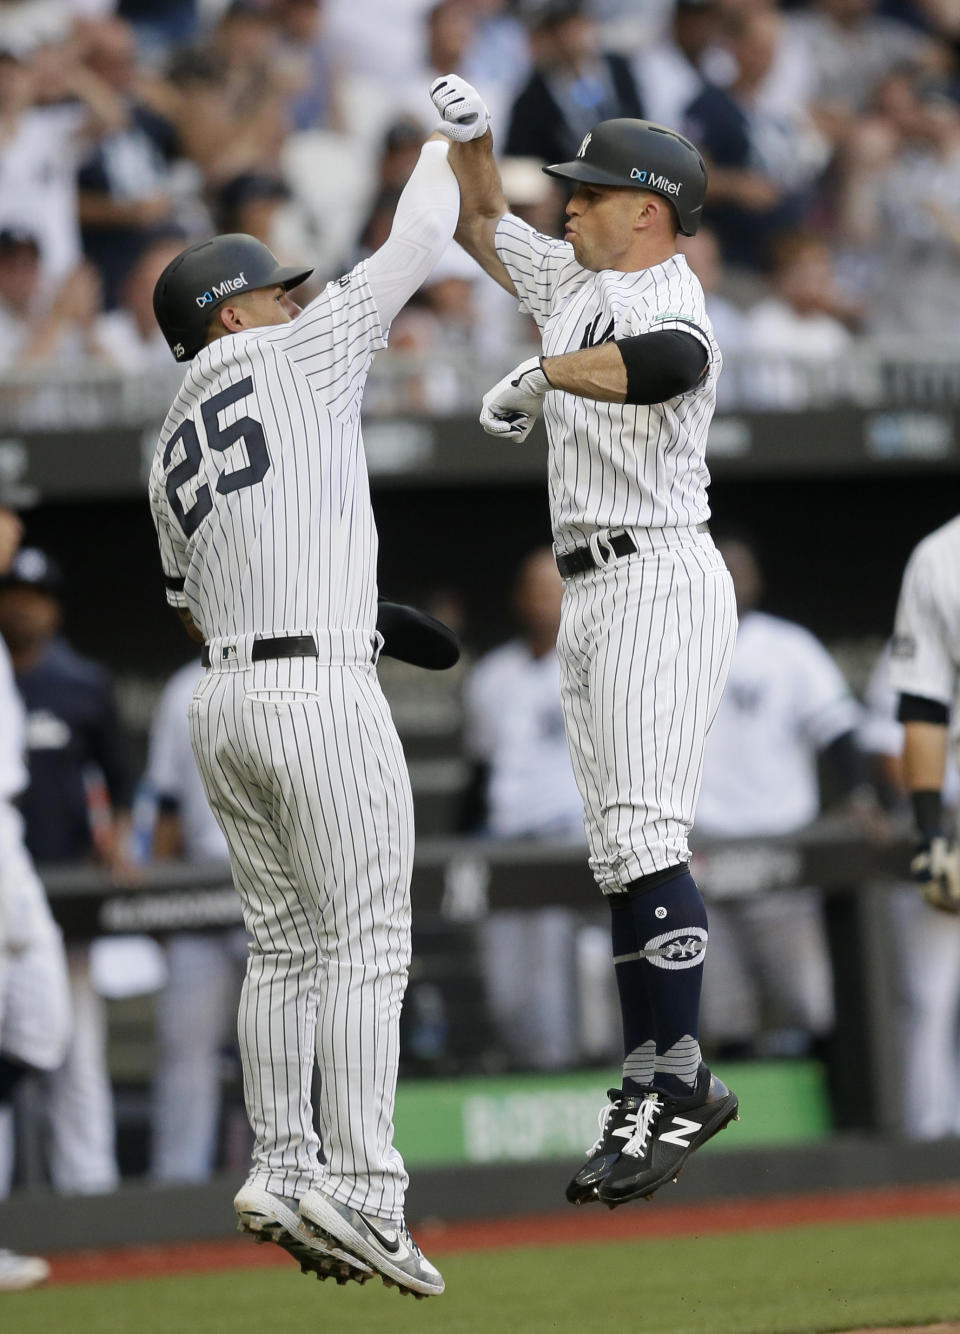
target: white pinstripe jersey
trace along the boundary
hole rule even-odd
[[[938,701],[948,707],[960,708],[960,515],[922,539],[914,550],[906,566],[897,611],[891,651],[891,680],[896,691]]]
[[[387,342],[363,263],[331,284],[291,322],[223,337],[202,349],[191,364],[162,429],[150,476],[150,506],[158,534],[168,603],[187,609],[207,640],[220,636],[297,634],[325,628],[375,631],[377,542],[360,428],[360,402],[372,355]]]
[[[597,529],[695,526],[709,517],[705,447],[716,398],[716,381],[723,362],[707,316],[701,285],[679,252],[660,265],[630,273],[586,270],[575,261],[571,244],[536,233],[528,224],[509,214],[502,219],[496,233],[496,250],[515,284],[522,309],[532,315],[541,330],[544,356],[555,356],[622,337],[673,329],[691,333],[708,351],[707,372],[692,390],[662,404],[635,406],[602,402],[556,391],[546,394],[543,413],[550,447],[549,486],[554,537],[560,552],[584,544]]]

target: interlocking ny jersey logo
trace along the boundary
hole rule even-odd
[[[707,941],[707,930],[696,926],[671,930],[648,941],[643,950],[643,955],[651,965],[669,970],[685,969],[699,965],[702,961]]]
[[[592,139],[592,132],[588,132],[583,139],[576,155],[577,158],[583,158]]]

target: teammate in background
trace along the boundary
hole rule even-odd
[[[64,1058],[70,1029],[70,1002],[66,960],[61,935],[50,913],[43,887],[36,875],[23,841],[23,822],[15,803],[28,778],[23,756],[25,726],[23,710],[6,647],[0,637],[0,1112],[8,1112],[13,1093],[21,1078],[30,1071],[55,1069]],[[0,1246],[0,1292],[30,1288],[43,1282],[49,1275],[49,1264],[39,1257],[25,1256]],[[14,511],[0,505],[0,576],[10,569],[23,529]]]
[[[566,743],[560,697],[560,668],[555,647],[561,618],[562,584],[550,547],[533,550],[521,564],[515,581],[514,603],[520,634],[479,659],[464,685],[464,747],[472,765],[472,779],[465,798],[461,829],[497,837],[584,841],[583,810]],[[501,1045],[517,1068],[557,1069],[577,1063],[580,1053],[576,969],[579,914],[566,907],[531,909],[518,902],[515,908],[489,913],[480,926],[480,939],[488,1003]]]
[[[960,680],[960,515],[921,540],[906,565],[896,616],[891,653],[892,683],[899,694],[898,719],[904,726],[903,779],[909,794],[921,845],[911,868],[925,898],[932,907],[960,914],[960,859],[955,822],[944,817],[942,794],[947,757],[951,708],[956,707]]]
[[[860,713],[841,673],[823,646],[804,627],[757,610],[762,594],[762,575],[753,549],[743,540],[718,541],[718,548],[733,576],[739,622],[736,645],[724,694],[705,750],[703,779],[694,833],[710,838],[761,838],[787,835],[811,823],[819,812],[818,757],[822,756],[836,776],[839,795],[859,789],[863,766],[854,735]],[[832,1030],[834,1017],[832,972],[819,892],[811,887],[756,893],[719,902],[710,900],[710,950],[703,974],[704,1033],[726,1056],[801,1056]]]
[[[574,184],[564,241],[550,240],[508,213],[492,151],[485,106],[472,86],[453,74],[435,82],[430,93],[454,142],[450,159],[462,190],[457,239],[539,324],[545,356],[522,363],[484,397],[481,423],[489,433],[522,442],[543,407],[549,445],[550,503],[557,563],[565,582],[559,649],[565,726],[585,814],[591,868],[611,907],[613,948],[624,1029],[623,1086],[611,1094],[600,1139],[566,1190],[571,1203],[601,1200],[611,1206],[651,1194],[677,1174],[691,1153],[737,1115],[737,1099],[702,1063],[698,1038],[700,985],[707,932],[703,901],[689,871],[687,838],[696,806],[705,737],[716,712],[734,643],[736,622],[732,582],[709,535],[704,450],[722,360],[705,313],[702,288],[677,249],[677,231],[696,232],[706,190],[705,166],[693,145],[673,132],[631,118],[603,121],[584,136],[575,159],[544,170]]]
[[[207,795],[226,836],[251,944],[239,1018],[245,1101],[255,1137],[252,1169],[234,1202],[241,1229],[278,1241],[310,1272],[363,1281],[371,1272],[422,1296],[443,1292],[443,1279],[415,1244],[402,1218],[407,1175],[392,1141],[400,1010],[409,967],[412,800],[400,743],[376,677],[376,535],[360,432],[360,402],[369,366],[398,311],[428,275],[455,230],[459,194],[442,136],[433,135],[400,197],[391,235],[377,251],[300,310],[288,293],[312,272],[280,267],[266,246],[244,235],[227,235],[190,247],[161,274],[154,297],[158,321],[178,362],[191,363],[163,428],[149,482],[168,598],[195,639],[204,639],[207,671],[190,704],[191,737]],[[318,1106],[310,1102],[315,1055],[322,1075]]]
[[[890,898],[894,948],[899,963],[900,1039],[903,1131],[913,1140],[932,1140],[960,1133],[960,1050],[956,1041],[960,1011],[960,914],[948,915],[930,906],[916,891],[915,883],[895,886]],[[891,680],[890,645],[879,658],[865,690],[865,715],[861,729],[861,747],[879,762],[878,782],[891,804],[909,805],[903,782],[904,725],[896,721],[898,697]],[[960,774],[953,756],[948,753],[943,787],[944,825],[954,825],[960,805]],[[956,716],[950,730],[956,732]]]
[[[40,865],[98,860],[120,881],[128,876],[127,839],[132,784],[111,681],[102,665],[80,656],[62,636],[61,573],[54,561],[37,548],[22,547],[0,585],[0,632],[6,640],[26,714],[26,747],[30,782],[19,803],[24,819],[25,842],[33,859]],[[53,1186],[62,1193],[101,1194],[115,1190],[120,1181],[115,1152],[115,1116],[107,1059],[107,1020],[105,1003],[93,980],[90,945],[73,943],[68,950],[74,1029],[65,1061],[44,1083],[50,1130],[49,1161]]]
[[[160,1183],[198,1183],[209,1179],[215,1164],[220,1106],[220,1049],[235,1036],[235,1020],[248,947],[246,931],[238,930],[176,933],[167,939],[168,980],[157,1004],[157,1060],[153,1086],[151,1174]],[[230,852],[205,794],[190,742],[187,708],[204,671],[198,658],[177,671],[166,685],[153,718],[144,784],[156,808],[152,852],[156,863],[177,859],[190,863],[228,862]]]

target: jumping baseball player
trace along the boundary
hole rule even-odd
[[[481,423],[489,433],[524,441],[542,407],[549,441],[549,488],[557,564],[566,583],[559,649],[565,726],[585,812],[592,870],[612,909],[613,948],[624,1027],[623,1083],[601,1115],[602,1135],[566,1192],[575,1204],[599,1199],[611,1206],[652,1193],[678,1173],[689,1155],[737,1114],[737,1098],[702,1064],[698,1039],[699,994],[707,929],[703,902],[688,869],[687,837],[696,806],[705,737],[717,709],[734,642],[736,619],[731,579],[709,536],[704,449],[721,361],[704,309],[703,291],[676,246],[676,232],[695,233],[705,195],[705,166],[693,145],[670,130],[637,119],[605,120],[584,137],[575,160],[543,169],[574,184],[564,241],[549,239],[508,213],[478,92],[456,75],[433,84],[431,95],[454,145],[449,158],[462,189],[457,239],[539,324],[544,354],[521,364],[484,397]]]
[[[960,695],[960,515],[923,539],[914,550],[906,566],[897,610],[891,652],[891,679],[899,695],[898,718],[904,725],[903,777],[910,795],[921,844],[911,869],[929,905],[947,912],[960,914],[960,855],[955,828],[944,818],[942,795],[947,756],[950,715]]]
[[[314,1273],[363,1280],[374,1270],[389,1282],[422,1296],[443,1292],[443,1278],[417,1248],[402,1218],[407,1175],[392,1141],[400,1010],[410,955],[409,885],[413,835],[409,781],[396,731],[377,681],[376,536],[360,432],[360,402],[369,365],[400,308],[425,279],[455,230],[459,194],[442,136],[432,136],[401,197],[390,237],[381,248],[300,310],[287,293],[312,272],[282,267],[254,238],[228,234],[189,248],[166,268],[155,290],[155,312],[176,359],[190,365],[162,431],[150,479],[150,496],[169,599],[193,634],[204,639],[205,674],[190,705],[191,735],[205,789],[227,839],[251,948],[238,1018],[245,1100],[255,1138],[251,1172],[234,1201],[241,1228],[276,1241]],[[318,1106],[310,1105],[315,1052],[322,1078]]]

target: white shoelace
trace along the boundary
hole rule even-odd
[[[603,1144],[609,1119],[620,1106],[620,1098],[607,1103],[598,1114],[598,1125],[600,1132],[599,1138],[586,1152],[591,1156],[598,1153]]]
[[[633,1128],[626,1124],[613,1132],[614,1135],[626,1137],[626,1142],[621,1151],[625,1155],[641,1157],[645,1151],[653,1126],[662,1109],[662,1103],[658,1094],[650,1091],[644,1098],[636,1112],[628,1114],[627,1122],[633,1122]]]

